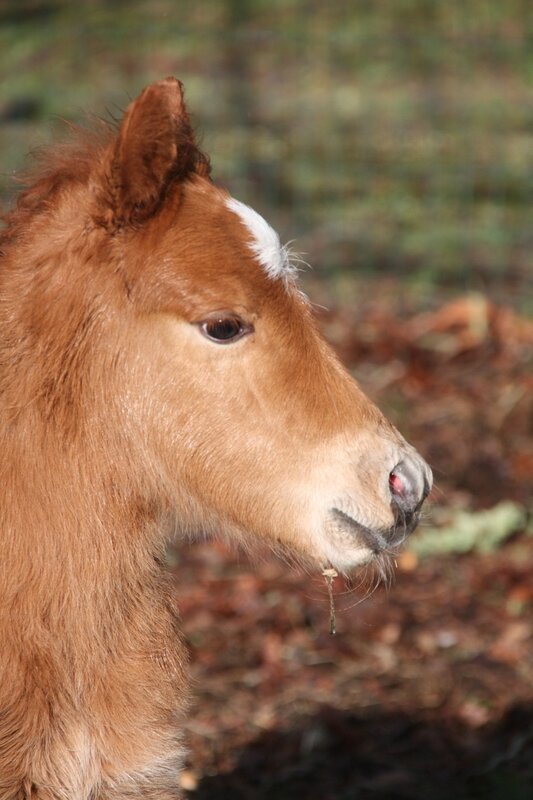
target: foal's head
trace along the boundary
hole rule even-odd
[[[170,517],[184,533],[224,530],[243,541],[260,540],[345,571],[397,546],[416,525],[419,510],[431,486],[431,472],[422,459],[364,395],[317,331],[309,303],[299,290],[288,253],[264,218],[211,183],[208,161],[195,144],[179,82],[168,78],[149,87],[129,106],[116,137],[48,175],[21,200],[18,230],[5,236],[13,267],[21,307],[17,326],[31,325],[32,346],[42,355],[31,386],[52,431],[83,430],[86,442],[106,431],[108,441],[122,442],[112,486],[130,486],[132,496],[149,495],[153,513]]]

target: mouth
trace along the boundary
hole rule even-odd
[[[331,513],[340,532],[353,536],[358,544],[376,555],[399,548],[416,527],[419,520],[419,512],[399,515],[396,522],[392,527],[385,529],[372,529],[356,520],[340,509],[332,508]]]

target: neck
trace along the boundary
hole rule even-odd
[[[135,615],[133,609],[149,602],[160,579],[160,564],[165,541],[156,504],[135,490],[134,485],[121,486],[116,477],[122,473],[128,474],[122,447],[115,450],[115,458],[102,459],[103,443],[94,437],[82,448],[80,440],[54,445],[53,430],[29,441],[26,436],[7,435],[3,456],[1,483],[4,499],[0,506],[0,534],[3,540],[0,576],[3,598],[0,613],[0,628],[7,625],[8,633],[20,640],[47,642],[61,641],[61,646],[76,652],[78,659],[94,658],[99,649],[109,650],[119,646],[120,632],[124,632]]]

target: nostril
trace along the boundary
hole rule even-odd
[[[401,496],[405,494],[407,490],[404,482],[400,476],[396,472],[392,471],[389,476],[389,487],[392,494],[396,496]]]
[[[389,475],[389,489],[395,506],[401,510],[403,514],[411,514],[416,512],[420,507],[426,495],[427,485],[423,486],[423,476],[417,464],[413,461],[403,460],[396,465]]]

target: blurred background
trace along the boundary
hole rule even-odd
[[[271,559],[252,563],[218,543],[172,550],[168,560],[176,575],[176,596],[190,644],[196,700],[186,729],[191,752],[182,783],[191,798],[401,799],[533,798],[533,542],[530,519],[533,476],[533,254],[533,15],[526,0],[351,0],[206,0],[197,3],[172,0],[0,0],[0,199],[5,207],[16,193],[16,178],[32,151],[65,136],[64,119],[90,126],[89,114],[116,118],[145,84],[172,73],[184,82],[190,109],[204,149],[212,156],[215,179],[262,213],[311,265],[300,277],[314,302],[325,334],[366,390],[433,466],[437,484],[426,520],[398,561],[396,578],[390,591],[359,575],[350,586],[336,580],[338,637],[328,635],[328,599],[321,577],[300,574]]]

